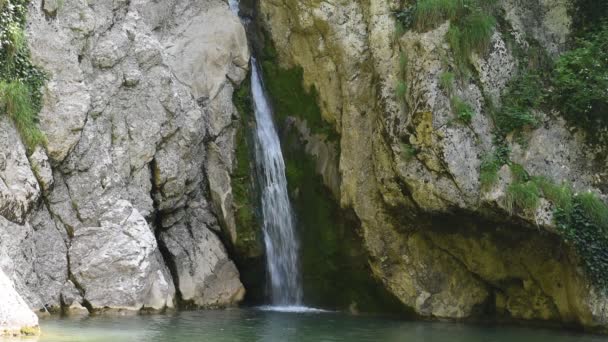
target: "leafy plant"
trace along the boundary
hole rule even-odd
[[[474,110],[470,105],[459,98],[453,95],[451,102],[452,108],[458,119],[460,121],[467,124],[471,123],[472,119],[475,114]]]
[[[552,81],[554,89],[552,99],[556,107],[560,109],[566,119],[573,124],[594,131],[598,125],[608,128],[608,23],[605,23],[597,33],[593,33],[585,39],[578,40],[575,49],[562,55],[557,62],[553,74]]]
[[[585,202],[589,200],[588,195],[582,194],[573,197],[573,201],[572,210],[569,212],[559,207],[555,212],[555,218],[557,226],[565,241],[573,246],[579,256],[588,276],[595,285],[605,292],[608,292],[608,237],[605,227],[599,225],[593,217],[594,213],[597,208],[591,210]],[[608,207],[601,202],[602,209],[599,211],[608,211]]]
[[[531,110],[538,107],[542,101],[543,97],[543,87],[539,75],[531,73],[529,74],[523,74],[513,79],[509,84],[502,98],[502,107],[494,112],[494,121],[499,134],[503,136],[513,132],[519,132],[527,126],[535,126],[539,123],[536,117]]]

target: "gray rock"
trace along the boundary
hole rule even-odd
[[[69,253],[72,274],[84,293],[84,299],[95,309],[109,308],[114,309],[138,310],[145,308],[160,310],[166,307],[173,307],[174,291],[173,282],[163,262],[154,236],[145,220],[137,210],[127,201],[119,200],[102,215],[100,227],[81,228],[75,233]]]
[[[10,279],[0,269],[0,336],[5,335],[19,335],[39,332],[38,323],[38,317],[29,309],[27,305],[15,289]]]
[[[179,290],[183,300],[192,302],[196,305],[202,307],[223,307],[236,304],[244,298],[245,290],[239,279],[239,274],[234,263],[230,261],[219,239],[208,229],[204,226],[189,228],[184,225],[178,225],[166,232],[162,232],[161,238],[175,263],[175,269],[178,278]]]
[[[38,146],[30,156],[29,159],[31,166],[31,168],[35,175],[43,191],[43,192],[47,193],[51,190],[54,183],[53,175],[51,166],[49,160],[45,151],[42,147]]]
[[[18,133],[7,116],[3,115],[0,119],[0,152],[2,150],[0,174],[0,215],[14,222],[22,224],[25,220],[26,216],[37,201],[40,195],[40,191],[38,183],[33,173],[24,148],[22,144]]]

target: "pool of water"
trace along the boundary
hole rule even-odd
[[[98,317],[78,319],[68,319],[54,318],[41,320],[42,336],[28,341],[53,342],[96,342],[100,341],[121,342],[141,341],[160,342],[178,342],[201,341],[209,342],[238,341],[294,341],[327,342],[339,341],[358,342],[368,341],[463,342],[544,342],[561,342],[572,341],[583,342],[608,341],[607,337],[579,334],[574,332],[546,329],[538,329],[510,326],[401,321],[396,319],[365,316],[353,316],[342,313],[292,310],[278,312],[266,307],[262,309],[234,309],[215,311],[182,312],[170,315],[160,315],[121,317]]]

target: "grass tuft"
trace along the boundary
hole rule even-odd
[[[533,211],[537,209],[540,202],[541,192],[538,186],[533,182],[526,182],[524,183],[516,182],[511,184],[507,190],[506,203],[507,209],[513,214],[515,207],[526,211]]]
[[[439,84],[440,88],[446,92],[446,93],[451,94],[453,91],[455,77],[454,73],[445,71],[439,77]]]
[[[596,193],[590,192],[585,192],[577,195],[576,197],[585,213],[588,218],[601,229],[608,235],[608,207],[599,197]]]
[[[46,141],[42,132],[38,129],[36,119],[37,114],[32,104],[33,102],[32,95],[28,86],[18,81],[11,82],[0,82],[0,108],[12,119],[24,142],[30,149],[39,144],[44,144]]]
[[[475,113],[472,107],[461,99],[455,96],[451,100],[452,108],[458,119],[460,121],[466,124],[470,124]]]
[[[465,0],[419,0],[416,5],[415,18],[415,27],[419,30],[427,30],[446,20],[454,20],[463,12],[465,5]]]

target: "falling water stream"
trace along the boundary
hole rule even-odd
[[[266,250],[267,265],[270,278],[272,304],[279,306],[296,306],[301,304],[302,293],[298,267],[298,244],[295,232],[292,211],[288,196],[284,162],[279,139],[273,122],[271,109],[268,102],[255,58],[252,58],[251,67],[252,65],[251,85],[256,123],[255,142],[255,155],[258,180],[261,191],[261,201],[264,230],[264,239]]]
[[[301,311],[307,309],[301,307],[302,293],[300,282],[298,255],[299,251],[291,205],[289,200],[285,172],[285,166],[278,135],[273,121],[272,112],[264,87],[256,59],[251,57],[251,85],[256,125],[256,131],[254,137],[256,170],[261,196],[261,203],[264,239],[272,305],[284,311]],[[229,0],[230,9],[238,16],[238,0]]]

